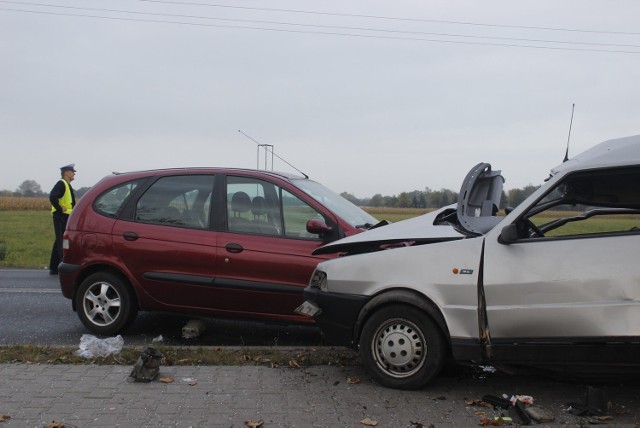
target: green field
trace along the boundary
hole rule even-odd
[[[51,251],[54,240],[54,236],[51,213],[43,210],[20,210],[18,211],[0,211],[0,268],[14,267],[25,268],[48,268]]]

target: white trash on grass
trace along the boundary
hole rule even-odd
[[[84,358],[105,357],[111,354],[120,353],[124,344],[124,340],[121,335],[104,339],[100,339],[92,335],[84,334],[81,337],[79,348],[75,353],[76,355]]]

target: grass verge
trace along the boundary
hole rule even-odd
[[[160,345],[153,347],[160,351],[163,355],[162,365],[170,366],[183,365],[260,365],[272,367],[289,366],[296,368],[308,366],[323,365],[350,366],[358,364],[355,352],[344,348],[320,347],[298,348],[282,348],[260,347],[251,348],[205,347],[175,347]],[[104,357],[86,358],[75,355],[77,349],[70,347],[42,346],[26,345],[2,345],[0,349],[0,364],[14,363],[41,364],[86,364],[109,365],[134,365],[145,346],[122,347],[121,352]]]

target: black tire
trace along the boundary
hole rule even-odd
[[[99,272],[91,275],[82,282],[76,295],[76,307],[80,321],[91,331],[99,335],[113,335],[122,331],[132,323],[136,316],[138,309],[130,287],[122,278],[114,274],[105,272]]]
[[[361,362],[376,382],[383,386],[398,389],[411,390],[421,388],[438,375],[442,368],[447,355],[446,343],[440,330],[436,324],[427,314],[412,306],[396,304],[382,308],[376,312],[366,321],[361,334],[359,344]]]

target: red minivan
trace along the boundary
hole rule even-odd
[[[166,311],[194,315],[209,315],[271,320],[295,323],[308,323],[310,318],[294,314],[294,310],[303,300],[302,292],[318,262],[331,256],[313,256],[311,252],[324,244],[372,227],[378,222],[374,217],[318,183],[307,178],[266,171],[223,168],[184,168],[122,173],[115,173],[102,179],[78,201],[69,219],[64,237],[64,258],[59,267],[59,277],[63,296],[72,300],[72,307],[89,330],[99,335],[110,335],[120,332],[133,322],[138,311]]]

